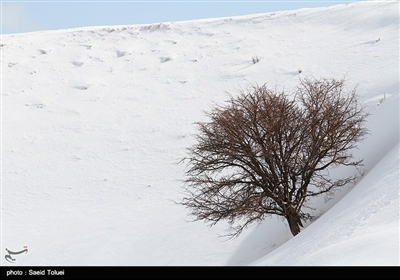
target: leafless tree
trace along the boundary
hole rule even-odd
[[[355,180],[357,175],[333,180],[329,175],[329,169],[342,165],[358,167],[363,160],[354,160],[351,151],[368,132],[364,125],[368,114],[364,112],[364,107],[357,102],[356,89],[346,90],[344,79],[301,79],[296,91],[291,94],[270,89],[266,86],[251,86],[250,90],[240,92],[236,98],[232,97],[224,106],[217,106],[207,113],[210,121],[197,123],[199,131],[196,137],[196,143],[189,150],[189,156],[182,160],[188,165],[184,182],[187,195],[180,203],[189,208],[196,220],[205,220],[213,225],[223,219],[234,225],[238,220],[243,222],[237,227],[231,237],[239,235],[245,227],[254,222],[261,222],[267,215],[277,215],[286,219],[292,234],[297,235],[303,226],[302,222],[312,218],[310,214],[304,212],[304,208],[311,197],[322,195],[332,195],[335,190]]]

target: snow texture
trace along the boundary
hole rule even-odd
[[[309,9],[194,21],[127,26],[94,27],[3,35],[1,44],[2,100],[1,252],[28,249],[28,253],[15,256],[16,260],[12,265],[1,257],[1,265],[26,266],[145,266],[305,265],[399,265],[399,2],[371,1]],[[194,122],[207,120],[204,111],[228,99],[227,92],[235,95],[239,89],[255,83],[293,90],[301,77],[346,78],[349,89],[356,86],[360,100],[371,114],[367,124],[370,134],[353,154],[364,159],[363,176],[356,184],[346,187],[327,203],[321,198],[315,201],[317,219],[307,224],[300,234],[293,238],[285,221],[274,217],[268,218],[258,226],[252,224],[236,239],[231,240],[221,237],[233,231],[224,221],[210,228],[202,222],[192,222],[187,210],[177,203],[185,196],[182,190],[185,166],[179,163],[195,140],[196,127]],[[355,171],[343,168],[336,171],[340,175]],[[260,58],[253,64],[252,57]]]

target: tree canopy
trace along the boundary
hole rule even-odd
[[[344,79],[302,79],[295,92],[289,93],[269,89],[266,85],[252,87],[247,91],[242,91],[223,105],[217,106],[207,113],[209,121],[197,123],[199,131],[196,137],[196,143],[188,149],[189,155],[184,160],[188,165],[184,182],[187,195],[181,203],[189,209],[196,220],[205,220],[213,224],[226,219],[232,226],[237,220],[246,221],[237,227],[233,236],[237,236],[249,223],[260,222],[268,215],[277,215],[285,218],[293,235],[298,235],[304,221],[312,218],[310,214],[302,211],[310,197],[332,194],[335,190],[355,180],[357,175],[336,179],[330,178],[329,169],[342,165],[360,166],[363,160],[354,160],[351,151],[368,132],[364,125],[368,114],[363,111],[364,107],[357,102],[356,89],[346,90]]]

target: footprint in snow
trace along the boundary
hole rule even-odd
[[[88,86],[83,86],[85,85],[81,86],[76,86],[74,87],[80,90],[87,90],[88,88]]]
[[[80,67],[85,63],[81,62],[77,62],[76,61],[72,62],[73,65],[77,67]]]
[[[160,62],[163,63],[167,62],[172,60],[172,58],[170,57],[160,57]]]

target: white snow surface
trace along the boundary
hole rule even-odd
[[[235,17],[146,25],[94,27],[3,35],[1,46],[2,93],[1,106],[2,125],[1,230],[1,264],[18,266],[234,266],[251,265],[262,266],[399,265],[399,1],[376,1]],[[200,221],[194,222],[187,209],[177,203],[184,197],[183,184],[185,165],[179,163],[195,140],[196,129],[195,122],[208,120],[203,112],[228,99],[228,93],[235,95],[239,89],[258,83],[293,91],[302,77],[311,77],[346,78],[349,89],[356,86],[360,100],[371,114],[366,122],[370,133],[354,152],[355,157],[364,159],[363,175],[355,185],[345,187],[326,203],[322,197],[314,202],[316,219],[306,225],[298,235],[293,237],[285,221],[275,217],[266,218],[260,225],[252,224],[237,238],[229,240],[223,236],[233,231],[225,221],[211,227]],[[16,261],[11,265],[4,257],[6,247],[13,252],[21,250],[28,246],[28,253],[15,256]],[[339,168],[336,173],[344,176],[353,170]],[[256,56],[261,60],[254,64],[251,59]]]

